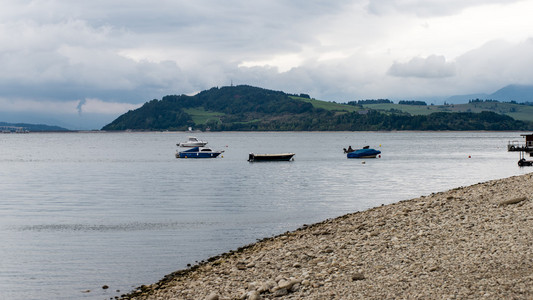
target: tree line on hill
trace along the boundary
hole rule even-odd
[[[394,102],[388,99],[367,99],[365,100],[348,101],[346,104],[354,106],[359,106],[375,104],[394,104]],[[414,105],[427,106],[427,104],[425,101],[409,100],[400,100],[397,104],[404,105]]]
[[[512,100],[508,102],[502,102],[498,100],[490,99],[481,99],[477,98],[475,99],[470,99],[468,103],[509,103],[513,104],[529,106],[533,106],[533,102],[522,102],[518,103],[517,101]]]
[[[220,88],[216,87],[199,93],[193,96],[181,95],[164,96],[160,101],[155,99],[146,103],[141,107],[123,114],[111,123],[101,129],[106,130],[186,130],[189,126],[199,130],[228,131],[325,131],[344,130],[349,131],[370,130],[533,130],[533,123],[514,120],[510,117],[491,112],[473,113],[456,113],[438,112],[427,115],[412,116],[406,113],[382,112],[367,109],[353,112],[339,112],[314,107],[311,103],[297,99],[291,98],[291,94],[254,87],[242,85]],[[196,124],[190,114],[185,111],[189,109],[199,109],[216,114],[216,117],[210,117],[207,122]],[[392,103],[386,99],[378,100],[360,100],[355,104],[371,102],[359,102],[361,101],[382,101],[379,103]]]
[[[358,106],[374,104],[393,104],[393,102],[391,100],[387,99],[365,99],[367,100],[363,100],[349,101],[346,103],[347,105]]]

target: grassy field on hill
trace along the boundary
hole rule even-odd
[[[484,111],[490,111],[501,114],[507,115],[517,120],[526,121],[533,121],[533,106],[529,106],[510,103],[496,102],[481,102],[477,103],[458,104],[448,105],[437,105],[419,106],[411,105],[389,104],[376,104],[364,105],[365,108],[388,111],[392,109],[399,110],[406,112],[412,115],[428,115],[434,112],[469,112],[478,113]]]
[[[340,112],[341,111],[351,112],[366,109],[373,109],[386,112],[389,111],[400,111],[408,113],[412,115],[428,115],[435,112],[468,112],[479,113],[483,111],[490,111],[501,114],[507,115],[517,120],[526,121],[533,121],[533,106],[523,105],[505,102],[479,102],[462,104],[442,105],[431,105],[425,106],[388,103],[380,104],[364,104],[362,108],[355,106],[318,100],[295,97],[293,98],[311,103],[316,108],[322,108],[327,110]]]
[[[316,108],[320,108],[325,109],[331,111],[338,111],[353,112],[361,109],[355,106],[324,101],[320,100],[305,98],[291,96],[292,99],[303,101],[310,103]]]
[[[220,112],[206,111],[203,107],[200,107],[196,108],[189,108],[183,109],[184,112],[190,115],[193,121],[197,124],[207,124],[208,121],[214,121],[218,122],[220,119],[220,117],[225,115],[224,113]]]

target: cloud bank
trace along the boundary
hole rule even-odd
[[[528,13],[533,10],[531,1],[484,0],[464,1],[380,0],[302,1],[261,0],[257,1],[232,0],[224,2],[212,0],[191,1],[179,0],[154,3],[146,1],[55,1],[51,0],[27,1],[5,0],[0,15],[0,116],[20,114],[41,114],[62,112],[75,125],[76,119],[98,114],[100,122],[110,121],[119,115],[148,101],[170,94],[189,94],[213,87],[234,84],[247,84],[295,93],[307,93],[318,99],[341,101],[371,98],[405,99],[412,98],[445,97],[456,94],[491,92],[508,84],[533,84],[533,63],[532,54],[533,22]]]

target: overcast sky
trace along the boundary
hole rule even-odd
[[[172,94],[190,94],[216,86],[246,84],[293,93],[307,93],[318,99],[341,102],[371,98],[412,99],[443,97],[460,94],[491,93],[508,84],[533,84],[533,1],[503,0],[260,0],[168,0],[164,1],[104,0],[0,0],[0,113],[32,112],[72,115],[94,114],[116,116],[149,100]]]

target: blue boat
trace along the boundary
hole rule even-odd
[[[359,149],[352,152],[347,153],[347,158],[374,158],[381,153],[381,151],[369,148],[362,148],[364,149]]]
[[[193,147],[193,148],[186,150],[182,151],[178,151],[176,154],[176,158],[215,158],[219,156],[220,154],[224,152],[225,151],[213,151],[209,148]]]

